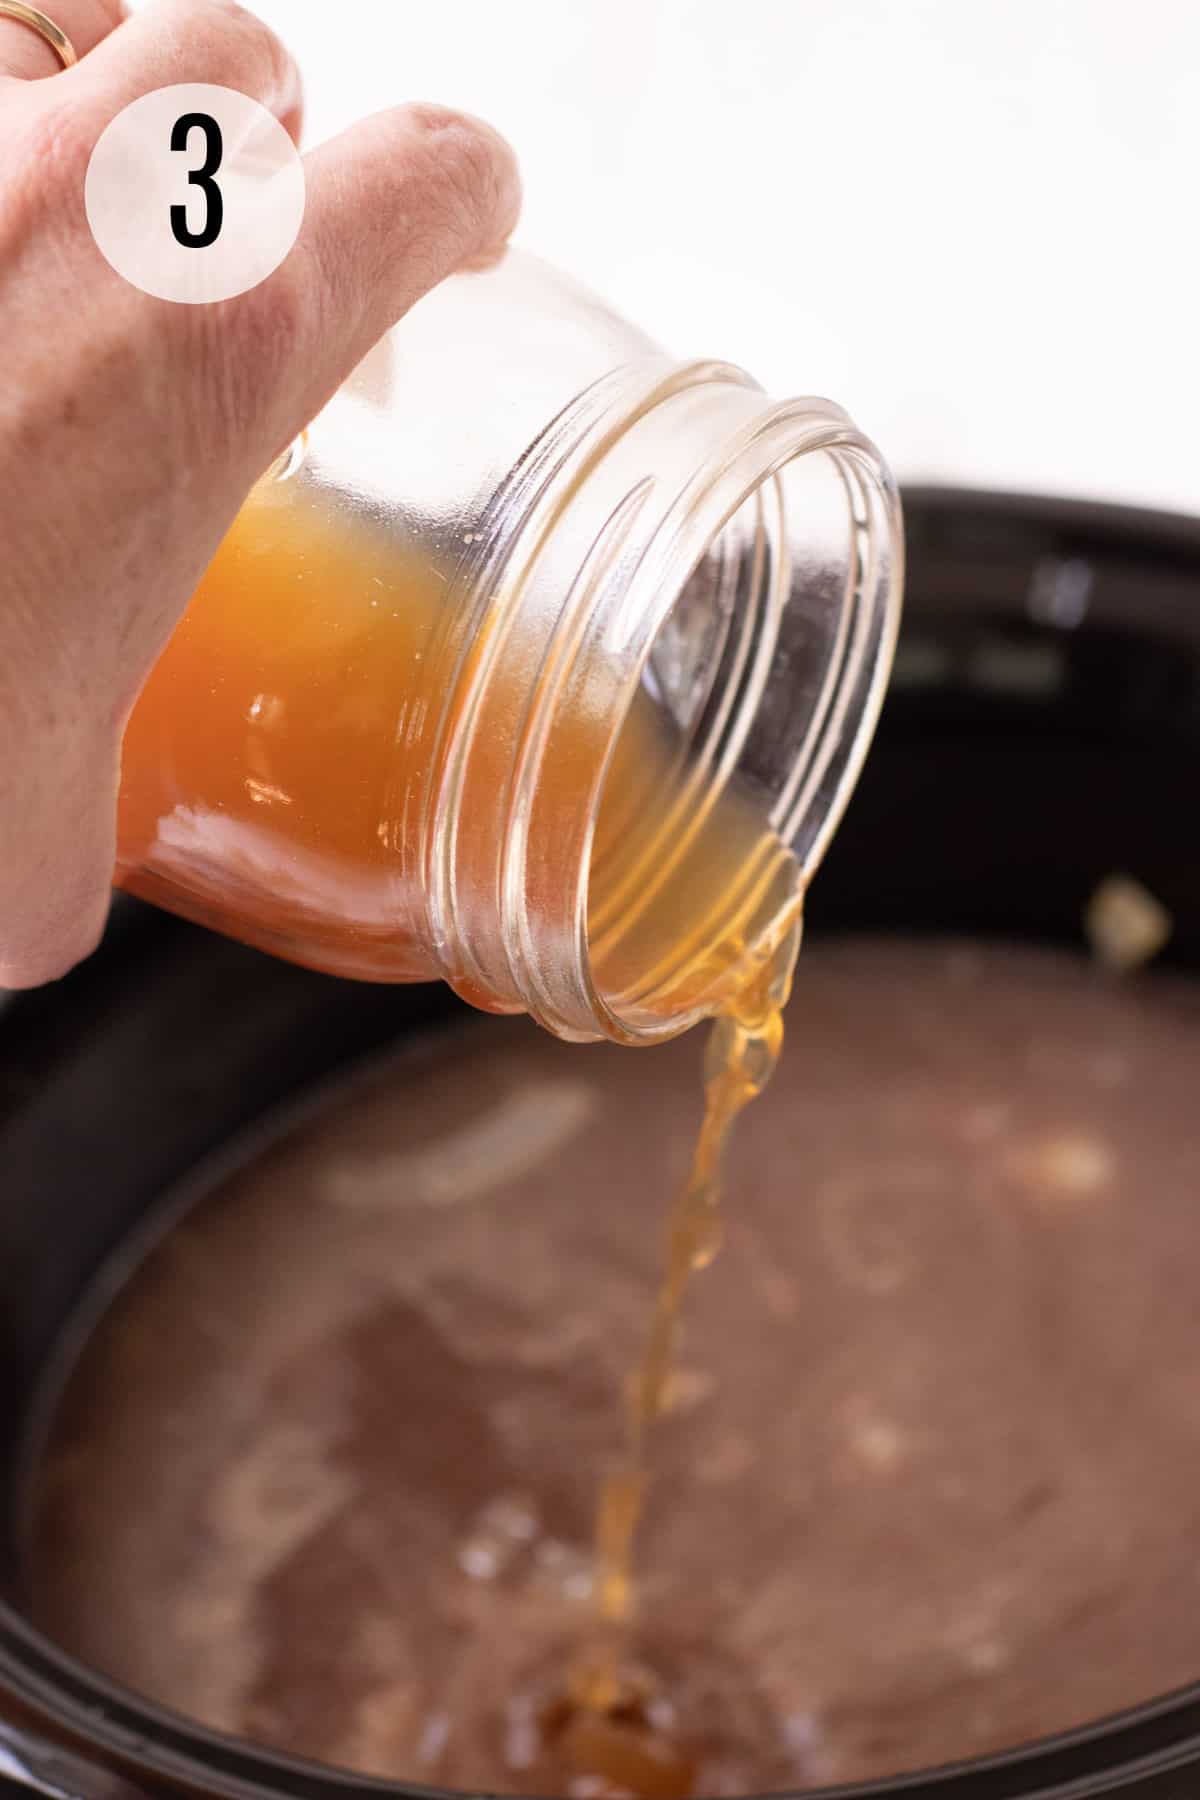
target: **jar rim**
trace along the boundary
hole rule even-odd
[[[757,928],[745,937],[739,968],[761,954],[763,943],[786,930],[842,816],[865,756],[882,704],[899,625],[903,552],[899,502],[889,471],[873,445],[857,431],[843,409],[823,399],[807,398],[767,404],[727,444],[690,499],[687,527],[699,526],[693,537],[684,528],[655,569],[652,546],[647,586],[658,580],[657,614],[623,698],[622,722],[627,718],[651,653],[693,571],[747,502],[763,494],[789,468],[813,457],[835,457],[845,486],[850,524],[846,593],[822,691],[804,740],[805,755],[789,767],[783,790],[765,822],[767,827],[708,927],[714,945],[730,934],[736,921],[756,917]],[[731,696],[734,718],[723,753],[733,776],[775,670],[776,631],[768,630],[749,661],[741,691]],[[727,983],[715,988],[700,1003],[664,1021],[630,1023],[593,984],[597,1014],[604,1019],[605,1034],[627,1042],[658,1042],[718,1011]],[[807,824],[810,828],[795,862],[794,885],[776,882],[777,903],[748,913],[748,895],[768,882],[763,866],[780,850],[791,852]],[[621,731],[618,726],[598,786],[602,793]],[[786,590],[772,597],[777,615],[793,601]],[[736,470],[738,483],[732,498],[722,489],[726,476]],[[678,819],[663,826],[664,839],[672,828],[682,837],[685,822]],[[701,805],[712,801],[710,789],[701,795]],[[670,533],[671,521],[664,520],[659,532]]]
[[[895,486],[881,456],[838,406],[815,397],[772,403],[747,373],[729,364],[654,357],[608,374],[555,420],[499,500],[500,529],[470,576],[481,592],[436,760],[425,864],[430,933],[445,980],[467,999],[495,1010],[523,1010],[562,1038],[648,1044],[676,1035],[717,1009],[716,993],[680,1005],[662,993],[634,1010],[606,992],[592,956],[590,904],[596,817],[618,744],[657,640],[698,566],[741,507],[805,460],[832,459],[846,503],[830,665],[803,766],[789,767],[779,815],[764,821],[786,848],[801,824],[812,827],[798,857],[802,883],[818,863],[859,771],[881,702],[898,625],[903,535]],[[735,702],[731,753],[736,761],[762,699],[762,668]],[[588,754],[569,795],[542,774],[580,757],[581,719],[590,733]],[[772,594],[768,652],[795,573],[780,543],[785,589]],[[770,922],[765,914],[746,949],[753,952]]]
[[[582,480],[564,507],[585,502],[585,523],[559,561],[549,528],[515,590],[523,603],[529,582],[564,594],[537,656],[516,762],[498,885],[515,1002],[561,1037],[647,1044],[673,1037],[716,1010],[716,993],[681,1007],[658,1000],[634,1014],[611,1002],[597,973],[589,919],[596,817],[617,748],[657,641],[696,568],[740,508],[794,464],[821,454],[839,458],[847,505],[847,592],[838,647],[802,789],[793,787],[785,841],[795,836],[795,817],[820,814],[802,861],[801,885],[818,863],[855,780],[880,707],[900,615],[901,563],[900,503],[883,459],[837,404],[812,398],[772,403],[743,370],[724,363],[698,362],[670,366],[628,405],[591,464],[616,482],[592,496]],[[587,707],[604,710],[604,726],[586,791],[575,795],[576,816],[541,801],[540,773],[565,753]],[[752,681],[738,703],[732,755],[735,761],[760,702]],[[528,903],[549,863],[559,871],[549,912]],[[705,453],[699,458],[675,415],[683,409]],[[770,922],[765,915],[746,952],[753,952]]]

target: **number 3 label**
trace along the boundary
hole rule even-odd
[[[222,161],[223,139],[218,121],[208,113],[192,112],[181,115],[176,121],[172,130],[170,144],[172,151],[186,151],[193,127],[203,132],[206,145],[206,156],[203,166],[190,172],[187,180],[202,189],[206,203],[205,223],[198,233],[188,227],[186,206],[174,203],[170,210],[172,232],[179,243],[187,247],[203,249],[215,243],[221,232],[224,208],[222,194],[214,179]]]
[[[182,84],[153,91],[125,107],[106,127],[92,151],[85,182],[85,203],[91,231],[102,254],[121,276],[154,297],[185,304],[203,304],[233,297],[266,279],[293,248],[304,212],[303,162],[285,130],[268,110],[237,91],[210,84]]]

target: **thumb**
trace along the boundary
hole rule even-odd
[[[520,182],[514,153],[498,132],[472,116],[429,104],[409,104],[369,117],[305,157],[306,199],[304,223],[295,248],[275,274],[233,306],[245,305],[259,316],[243,341],[254,358],[259,394],[264,362],[284,377],[271,382],[270,419],[272,442],[263,449],[267,460],[301,431],[380,338],[419,298],[454,271],[498,255],[516,222],[520,204]],[[273,339],[272,353],[259,357],[265,337]]]

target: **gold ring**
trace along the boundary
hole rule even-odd
[[[77,63],[78,59],[75,49],[67,35],[56,23],[43,13],[22,0],[0,0],[0,16],[10,17],[36,31],[57,54],[64,69],[68,68]]]

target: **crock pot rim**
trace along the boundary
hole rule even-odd
[[[130,1692],[74,1660],[0,1602],[0,1680],[39,1717],[51,1747],[65,1744],[79,1770],[89,1772],[89,1752],[94,1745],[112,1760],[96,1764],[97,1781],[79,1781],[77,1800],[112,1800],[109,1785],[115,1768],[137,1790],[157,1792],[163,1779],[224,1800],[420,1800],[463,1800],[463,1791],[363,1775],[258,1746],[194,1723]],[[1200,1686],[1198,1682],[1137,1707],[993,1756],[846,1786],[781,1790],[745,1800],[1078,1800],[1141,1786],[1200,1761]],[[23,1729],[8,1727],[19,1749]]]

